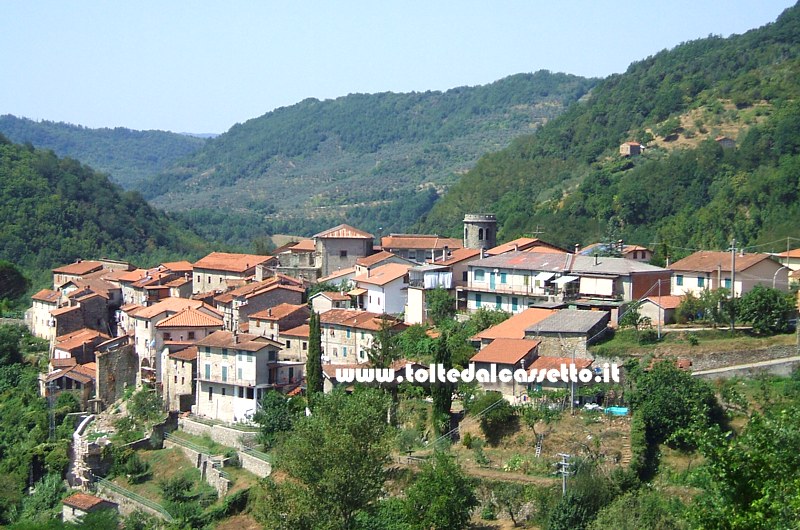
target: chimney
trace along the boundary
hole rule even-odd
[[[515,252],[518,251],[518,245],[519,244],[515,243],[514,242],[513,249]]]
[[[369,268],[367,268],[367,272],[366,275],[368,279],[371,275],[371,269]]]
[[[574,253],[577,254],[578,254],[580,250],[580,246],[579,244],[575,244],[574,247]]]
[[[480,258],[482,259],[486,257],[485,248],[486,247],[481,247],[480,252]]]
[[[597,254],[595,252],[594,257],[594,265],[598,265],[599,263],[599,258]]]
[[[232,334],[233,340],[233,344],[237,344],[239,343],[239,339],[238,332],[236,328],[234,328]]]
[[[268,316],[272,316],[272,308],[268,308]]]

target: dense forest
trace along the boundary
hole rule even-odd
[[[136,183],[171,166],[178,160],[192,154],[203,146],[205,139],[182,134],[160,131],[138,131],[120,127],[95,129],[64,123],[45,121],[36,121],[4,114],[0,119],[0,132],[13,142],[24,144],[29,143],[38,148],[52,150],[61,157],[69,157],[80,161],[103,173],[108,173],[111,180],[127,189],[135,188]]]
[[[138,193],[122,191],[105,176],[70,158],[58,158],[53,152],[15,144],[0,135],[0,217],[3,227],[0,233],[0,259],[16,264],[36,280],[42,279],[43,272],[55,266],[73,261],[77,258],[92,258],[105,257],[131,260],[140,265],[154,264],[168,258],[190,259],[205,252],[208,246],[197,235],[147,204]]]
[[[749,246],[796,234],[794,222],[800,214],[798,180],[800,109],[796,103],[800,90],[800,7],[787,9],[775,23],[731,38],[711,37],[683,44],[631,65],[625,74],[614,75],[597,84],[589,97],[543,127],[536,135],[517,139],[508,149],[483,157],[446,195],[417,227],[457,235],[465,211],[495,211],[501,226],[500,238],[508,239],[543,227],[545,238],[564,245],[582,244],[614,236],[645,244],[665,243],[677,248],[724,248],[733,237]],[[647,146],[642,156],[623,159],[618,153],[620,143],[635,140]],[[713,140],[723,133],[736,139],[736,149],[725,150]]]
[[[191,157],[138,187],[154,205],[173,211],[184,211],[187,219],[233,243],[249,243],[254,234],[290,232],[308,234],[344,220],[374,232],[406,229],[428,211],[439,194],[472,166],[481,155],[506,147],[513,138],[534,131],[588,92],[597,80],[544,71],[515,75],[484,86],[456,88],[445,92],[354,94],[327,101],[309,99],[237,125],[219,137],[210,140]],[[220,207],[234,222],[216,224]],[[243,225],[248,237],[242,238]]]

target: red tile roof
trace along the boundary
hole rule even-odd
[[[362,274],[354,277],[353,281],[357,283],[364,283],[373,285],[382,286],[398,279],[403,278],[411,267],[410,265],[395,263],[389,263],[378,267],[368,273]]]
[[[372,331],[376,331],[380,329],[383,315],[359,310],[341,309],[332,309],[320,314],[320,321],[321,325],[336,325]],[[405,324],[387,316],[387,320],[392,323],[392,329],[405,328]]]
[[[103,268],[103,264],[96,261],[77,261],[77,262],[59,267],[51,270],[53,273],[62,274],[76,275],[80,276],[99,270]]]
[[[233,332],[220,330],[215,332],[196,343],[196,346],[205,346],[250,351],[257,351],[270,346],[282,347],[282,343],[263,337],[254,335],[239,333],[235,336]]]
[[[216,314],[222,316],[220,312],[199,300],[195,300],[175,297],[169,297],[160,301],[153,305],[145,307],[137,311],[133,314],[129,312],[128,314],[137,318],[150,319],[165,312],[176,313],[188,307],[198,309],[203,308],[203,310],[212,314]]]
[[[219,271],[239,273],[243,274],[257,265],[273,259],[270,255],[255,255],[231,253],[214,252],[202,258],[193,264],[193,269],[198,269]]]
[[[537,238],[521,237],[495,247],[486,251],[487,255],[492,256],[514,251],[516,246],[516,251],[530,251],[558,253],[566,253],[568,251]]]
[[[480,250],[476,249],[462,248],[451,250],[448,254],[447,259],[443,260],[437,255],[435,263],[439,265],[444,265],[448,266],[467,260],[480,259]]]
[[[470,360],[472,362],[482,362],[514,365],[527,355],[537,348],[540,343],[540,340],[512,339],[495,339],[494,341],[474,355]]]
[[[106,502],[102,499],[86,493],[78,492],[68,497],[62,501],[65,505],[79,509],[83,511],[87,511]]]
[[[528,308],[522,312],[512,316],[506,320],[479,333],[472,338],[475,340],[515,339],[523,339],[527,328],[543,320],[553,314],[556,310],[539,308]]]
[[[777,254],[777,256],[785,258],[800,258],[800,248],[795,248],[797,249],[792,249],[788,251],[785,251],[781,253]]]
[[[198,354],[198,350],[196,346],[190,346],[190,347],[171,353],[167,356],[173,359],[188,362],[196,360]]]
[[[356,265],[367,267],[371,266],[385,260],[397,256],[391,252],[385,251],[381,251],[366,257],[361,257],[356,260]]]
[[[305,312],[306,314],[310,314],[307,304],[301,304],[297,305],[286,303],[282,303],[274,307],[266,309],[250,315],[250,319],[268,320],[275,321],[297,312]]]
[[[669,266],[669,269],[677,271],[704,272],[715,272],[718,270],[725,272],[730,272],[731,268],[731,255],[729,252],[707,251],[698,251],[685,258],[677,261]],[[765,260],[770,259],[770,255],[761,253],[757,254],[752,254],[736,255],[735,262],[737,272],[743,271]]]
[[[279,277],[273,277],[263,281],[250,283],[219,295],[215,296],[215,301],[219,303],[226,304],[231,302],[236,298],[242,297],[249,299],[277,289],[283,289],[302,293],[306,292],[304,288],[297,285],[293,282],[289,283]]]
[[[355,228],[346,224],[341,224],[337,226],[314,235],[313,239],[322,238],[355,239],[374,239],[373,235]]]
[[[161,264],[161,266],[173,272],[180,273],[191,273],[193,270],[193,266],[191,262],[184,260],[180,261],[172,262],[166,262]]]
[[[682,296],[664,295],[661,296],[651,296],[646,299],[653,303],[658,305],[664,309],[676,309],[684,299]]]
[[[391,235],[382,237],[381,242],[382,249],[442,249],[446,247],[453,249],[462,248],[462,241],[458,239],[441,237],[437,235],[403,234],[389,234]]]
[[[80,306],[67,306],[65,307],[59,308],[51,310],[50,313],[53,316],[58,316],[74,311],[80,311]]]
[[[328,276],[322,277],[317,280],[318,283],[322,283],[331,282],[340,278],[347,275],[351,275],[355,273],[355,267],[350,267],[348,268],[342,269],[332,272]]]
[[[285,331],[281,331],[279,335],[282,336],[286,335],[287,336],[306,338],[308,338],[310,334],[310,327],[307,323],[302,325]]]
[[[192,307],[187,307],[182,310],[156,324],[156,328],[162,329],[167,328],[198,328],[223,327],[223,320],[198,310]]]
[[[313,298],[319,296],[323,296],[327,298],[332,301],[345,301],[349,302],[351,299],[349,295],[345,293],[343,293],[336,291],[321,291],[310,297]]]
[[[316,245],[313,239],[303,239],[292,246],[289,250],[291,252],[314,252],[316,249]]]
[[[60,298],[60,294],[59,292],[47,289],[43,289],[38,292],[32,296],[32,299],[35,300],[50,303],[57,303]]]

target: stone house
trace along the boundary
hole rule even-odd
[[[256,266],[268,263],[277,263],[276,259],[270,256],[215,252],[211,253],[193,264],[193,294],[215,291],[225,292],[231,285],[246,281],[250,277],[255,276]]]
[[[439,255],[451,249],[454,250],[462,247],[462,240],[451,238],[444,238],[437,235],[403,234],[391,234],[381,238],[381,245],[382,249],[403,258],[419,263],[424,263],[428,260],[433,260]]]
[[[162,364],[163,369],[162,386],[165,405],[170,411],[188,412],[195,403],[196,391],[197,359],[198,353],[197,346],[182,347],[176,346],[175,348],[169,347],[165,348],[162,353],[164,357]]]
[[[493,369],[498,375],[501,370],[510,370],[512,374],[516,370],[525,371],[529,369],[534,360],[538,356],[539,340],[525,339],[514,339],[498,338],[480,350],[470,359],[470,363],[474,365],[475,370],[486,370],[489,374]],[[480,382],[480,387],[487,391],[498,391],[508,400],[514,403],[519,402],[527,391],[527,382],[518,381],[513,377],[508,381],[498,380],[494,382]]]
[[[197,394],[195,411],[197,415],[230,423],[249,422],[257,409],[258,404],[266,391],[292,388],[301,382],[304,366],[302,362],[278,361],[278,353],[282,348],[281,343],[264,337],[227,331],[218,331],[195,344],[198,348],[197,367]]]
[[[366,362],[368,358],[368,353],[374,342],[374,338],[380,330],[384,319],[392,332],[399,332],[405,329],[406,325],[388,316],[364,311],[334,309],[320,315],[320,321],[323,364],[357,364]]]
[[[310,315],[310,311],[307,304],[293,304],[284,303],[274,306],[250,315],[248,333],[266,337],[278,341],[281,331],[291,329],[301,325],[307,321]]]
[[[357,259],[373,254],[373,246],[374,236],[345,224],[342,224],[319,233],[313,236],[317,260],[317,265],[320,270],[320,276],[325,277],[338,270],[354,267]]]
[[[218,295],[214,297],[215,306],[223,315],[226,329],[240,329],[241,325],[247,323],[251,315],[283,303],[294,304],[302,304],[305,296],[305,289],[300,281],[283,275],[279,275],[259,282],[253,282]]]
[[[540,339],[539,355],[547,357],[564,357],[593,358],[588,350],[588,346],[602,339],[607,332],[611,313],[603,311],[595,311],[564,309],[558,311],[524,330],[526,339]]]
[[[294,361],[305,363],[307,358],[310,328],[308,324],[303,324],[294,328],[282,330],[279,335],[279,342],[283,343],[283,348],[279,353],[279,360]]]

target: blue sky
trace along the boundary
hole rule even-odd
[[[239,123],[309,97],[324,99],[357,93],[425,91],[488,83],[509,75],[542,69],[599,77],[624,71],[630,63],[691,39],[744,32],[772,21],[791,3],[787,0],[628,2],[590,1],[370,1],[288,2],[258,1],[68,1],[5,0],[0,6],[0,113],[90,126],[220,133]]]

